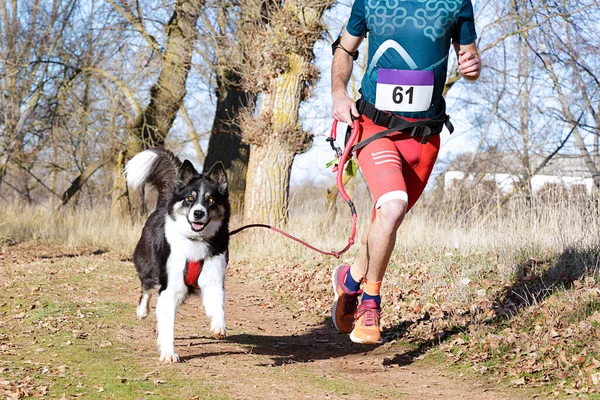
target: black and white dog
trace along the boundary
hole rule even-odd
[[[159,293],[156,308],[159,353],[161,362],[179,362],[179,357],[174,350],[174,325],[177,310],[190,293],[197,293],[201,295],[206,314],[211,323],[210,332],[218,339],[226,335],[224,304],[225,298],[224,281],[227,262],[228,238],[228,227],[230,212],[226,173],[222,164],[217,162],[206,174],[199,174],[188,159],[182,162],[171,152],[162,148],[155,148],[141,152],[128,162],[125,169],[126,179],[130,188],[135,189],[147,183],[155,187],[158,192],[157,208],[148,218],[134,253],[134,262],[141,282],[142,292],[136,314],[141,319],[148,315],[151,296],[156,289]]]

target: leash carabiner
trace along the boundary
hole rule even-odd
[[[332,149],[335,153],[337,159],[341,158],[342,155],[342,151],[340,147],[336,146],[334,142],[335,142],[337,133],[337,120],[334,120],[330,133],[330,135],[326,140],[330,145]]]

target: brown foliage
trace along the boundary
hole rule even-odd
[[[332,2],[328,0],[313,2],[304,0],[298,1],[289,1],[283,4],[279,3],[265,3],[254,0],[243,0],[240,5],[247,11],[240,24],[240,30],[245,33],[241,36],[244,46],[243,58],[239,67],[244,80],[243,85],[246,90],[257,93],[264,91],[269,92],[273,90],[272,81],[279,76],[291,70],[289,54],[295,54],[306,60],[313,60],[313,44],[318,40],[324,29],[321,17],[324,10],[331,6]],[[318,80],[318,70],[309,62],[302,72],[303,80],[307,86],[313,85]]]
[[[267,112],[255,117],[253,109],[247,109],[240,117],[240,122],[243,127],[244,135],[244,140],[249,143],[255,145],[265,144],[271,139],[277,136],[281,139],[287,149],[294,154],[298,154],[307,151],[310,147],[312,143],[312,135],[304,130],[298,125],[287,125],[279,128],[275,131],[272,120],[272,112]]]

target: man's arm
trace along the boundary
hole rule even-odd
[[[479,78],[481,71],[481,62],[478,54],[477,47],[475,42],[464,45],[460,45],[455,42],[454,47],[457,54],[459,69],[465,79],[473,81]]]
[[[348,95],[346,89],[352,72],[353,62],[352,56],[342,49],[344,49],[351,53],[357,50],[364,37],[353,36],[344,30],[340,43],[341,48],[337,48],[334,53],[332,65],[332,73],[331,77],[332,83],[332,96],[333,102],[332,115],[336,120],[347,123],[348,125],[353,126],[351,115],[355,117],[359,116],[355,103]]]

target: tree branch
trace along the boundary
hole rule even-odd
[[[122,16],[131,24],[134,29],[140,33],[153,49],[159,53],[159,54],[164,55],[164,52],[162,47],[154,37],[148,33],[145,27],[141,18],[136,17],[131,10],[126,9],[122,7],[114,0],[107,0],[115,9]]]

